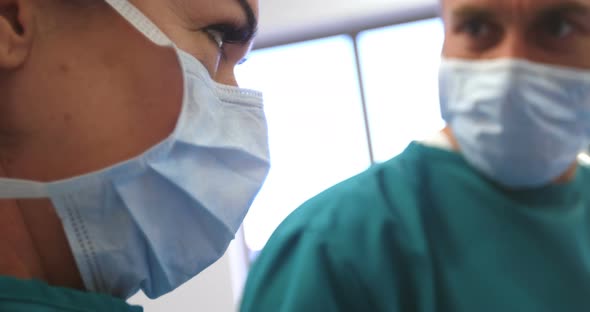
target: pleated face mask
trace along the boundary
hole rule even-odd
[[[516,189],[541,187],[550,183],[568,170],[576,161],[578,154],[588,147],[590,140],[590,71],[535,63],[522,60],[508,59],[477,61],[443,59],[440,71],[440,100],[443,117],[451,127],[466,160],[489,178],[507,187]]]
[[[62,222],[72,251],[86,287],[90,291],[128,298],[140,289],[152,299],[167,293],[189,280],[222,256],[235,234],[269,170],[269,158],[266,121],[263,110],[261,93],[218,84],[212,80],[205,67],[194,57],[176,48],[164,34],[138,10],[125,0],[107,0],[107,2],[141,32],[158,45],[175,47],[184,76],[184,95],[181,113],[174,131],[169,137],[138,157],[100,171],[65,180],[46,183],[11,179],[0,179],[0,198],[20,199],[31,198],[50,198]]]

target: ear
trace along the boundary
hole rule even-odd
[[[31,0],[0,0],[0,69],[13,69],[23,64],[29,55],[32,46],[33,30],[33,9]]]

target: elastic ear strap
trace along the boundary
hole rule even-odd
[[[155,24],[132,4],[127,1],[129,0],[104,0],[141,33],[157,45],[162,46],[173,46],[172,42]]]
[[[47,185],[43,183],[23,180],[10,179],[6,179],[0,178],[0,199],[26,199],[47,198],[49,197]]]

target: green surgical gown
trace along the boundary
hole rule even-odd
[[[243,298],[241,312],[379,311],[400,312],[590,312],[590,169],[581,167],[572,183],[524,191],[507,190],[481,176],[457,153],[413,143],[399,156],[336,186],[309,201],[289,216],[273,235],[252,268]]]
[[[63,288],[49,286],[42,282],[34,280],[23,280],[7,277],[0,277],[0,312],[141,312],[143,308],[127,305],[124,301],[109,296],[84,292]]]

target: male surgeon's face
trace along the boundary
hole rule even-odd
[[[586,69],[590,67],[590,0],[442,0],[442,16],[445,22],[445,32],[446,36],[443,51],[445,57],[477,60],[503,58],[517,58],[541,63]]]

